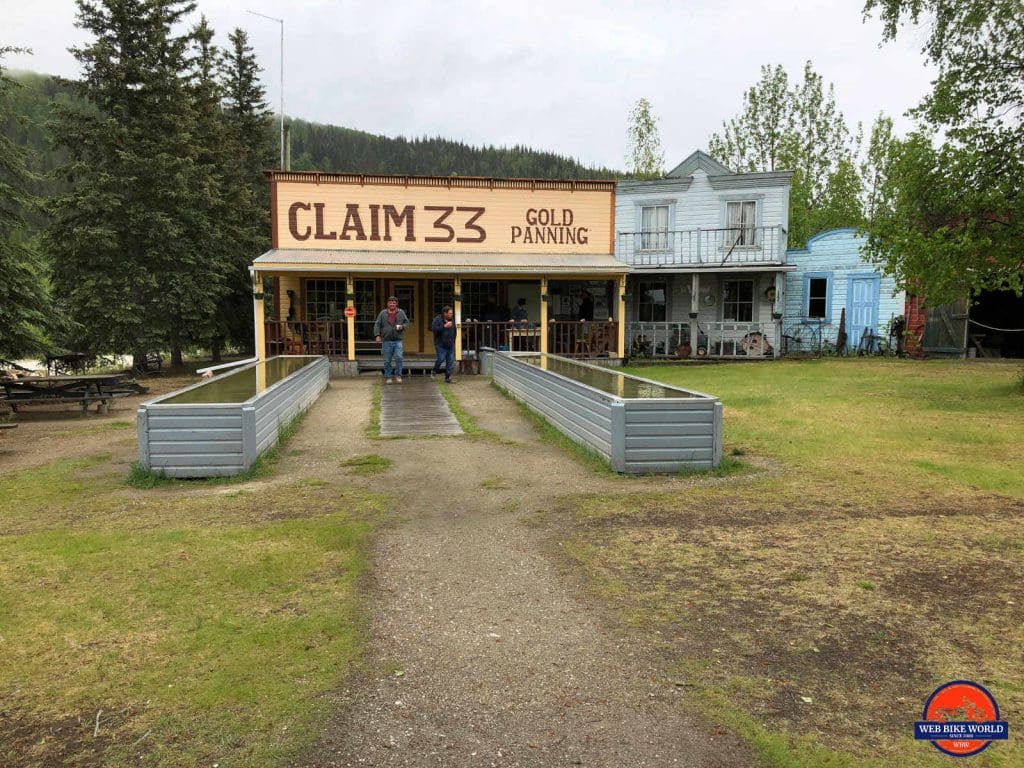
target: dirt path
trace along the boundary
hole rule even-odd
[[[374,380],[364,379],[334,381],[290,446],[298,451],[284,470],[325,477],[339,473],[339,460],[373,452],[394,460],[392,468],[379,476],[351,481],[393,497],[397,523],[382,534],[376,555],[374,617],[368,666],[337,699],[337,714],[306,764],[318,766],[750,766],[757,762],[733,737],[716,732],[684,712],[683,689],[675,687],[644,646],[617,628],[558,571],[545,553],[544,531],[524,522],[563,494],[621,489],[620,479],[598,477],[561,451],[540,442],[530,423],[482,379],[462,379],[456,391],[460,401],[481,426],[504,440],[466,438],[370,440],[351,424],[366,425]]]

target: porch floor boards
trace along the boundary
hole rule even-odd
[[[380,420],[380,434],[387,437],[433,435],[453,435],[464,434],[462,429],[438,388],[445,385],[426,377],[406,378],[403,384],[382,385]]]

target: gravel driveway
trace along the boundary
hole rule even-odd
[[[526,524],[531,517],[565,494],[622,489],[623,479],[596,476],[561,450],[541,442],[531,424],[481,377],[461,379],[456,391],[461,404],[482,426],[503,440],[466,438],[372,440],[362,436],[376,379],[334,380],[290,446],[299,449],[285,470],[323,477],[338,472],[340,460],[373,452],[394,460],[390,470],[370,478],[351,477],[351,483],[390,495],[396,520],[379,538],[375,559],[369,660],[336,695],[336,711],[320,742],[303,764],[314,766],[752,766],[757,762],[736,738],[699,720],[686,706],[685,689],[675,686],[645,642],[629,635],[544,554],[552,545],[544,528]]]

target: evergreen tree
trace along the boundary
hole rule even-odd
[[[225,262],[228,293],[218,312],[213,347],[215,359],[222,343],[228,341],[245,348],[251,348],[253,340],[252,315],[252,291],[248,271],[252,260],[267,250],[270,244],[269,184],[264,174],[265,169],[274,167],[277,158],[272,129],[271,114],[265,99],[265,90],[259,79],[260,70],[244,29],[236,29],[228,35],[230,44],[225,54],[221,74],[222,102],[229,152],[225,160],[225,191],[230,204],[225,212],[224,227],[231,235]]]
[[[46,236],[53,257],[55,283],[82,329],[78,344],[91,350],[130,351],[136,354],[173,345],[180,352],[182,331],[212,316],[221,294],[219,265],[210,263],[204,251],[211,239],[209,213],[215,201],[207,173],[195,156],[196,117],[186,72],[190,35],[174,35],[195,4],[181,0],[78,0],[77,24],[93,35],[93,42],[71,50],[83,67],[83,79],[66,83],[81,99],[58,107],[53,139],[68,151],[71,160],[63,172],[74,188],[52,201],[55,222]],[[93,109],[80,108],[83,100]]]
[[[629,140],[629,152],[626,163],[635,179],[660,179],[664,173],[664,155],[657,126],[657,119],[653,116],[650,102],[645,98],[640,98],[630,113],[628,130]]]
[[[48,345],[46,334],[52,311],[46,285],[44,265],[38,251],[26,234],[25,211],[35,205],[35,197],[28,191],[33,175],[28,167],[27,152],[15,144],[6,136],[0,135],[0,357],[13,358],[43,352]],[[1,60],[8,54],[25,52],[23,48],[0,47],[0,122],[7,122],[9,111],[9,95],[16,85],[5,73]]]

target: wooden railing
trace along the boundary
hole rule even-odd
[[[548,351],[553,354],[580,358],[621,356],[618,346],[618,322],[549,321],[547,331]],[[523,351],[539,351],[542,329],[535,326],[517,327],[511,322],[463,322],[461,326],[463,355],[470,351],[478,355],[481,347],[489,347],[500,350]]]
[[[772,264],[785,263],[785,229],[779,226],[759,226],[757,227],[681,230],[668,230],[641,232],[619,232],[615,256],[620,261],[635,266],[718,266]]]
[[[265,321],[265,337],[266,353],[268,357],[276,355],[318,355],[341,356],[347,355],[347,329],[345,320],[319,320],[317,321]]]

